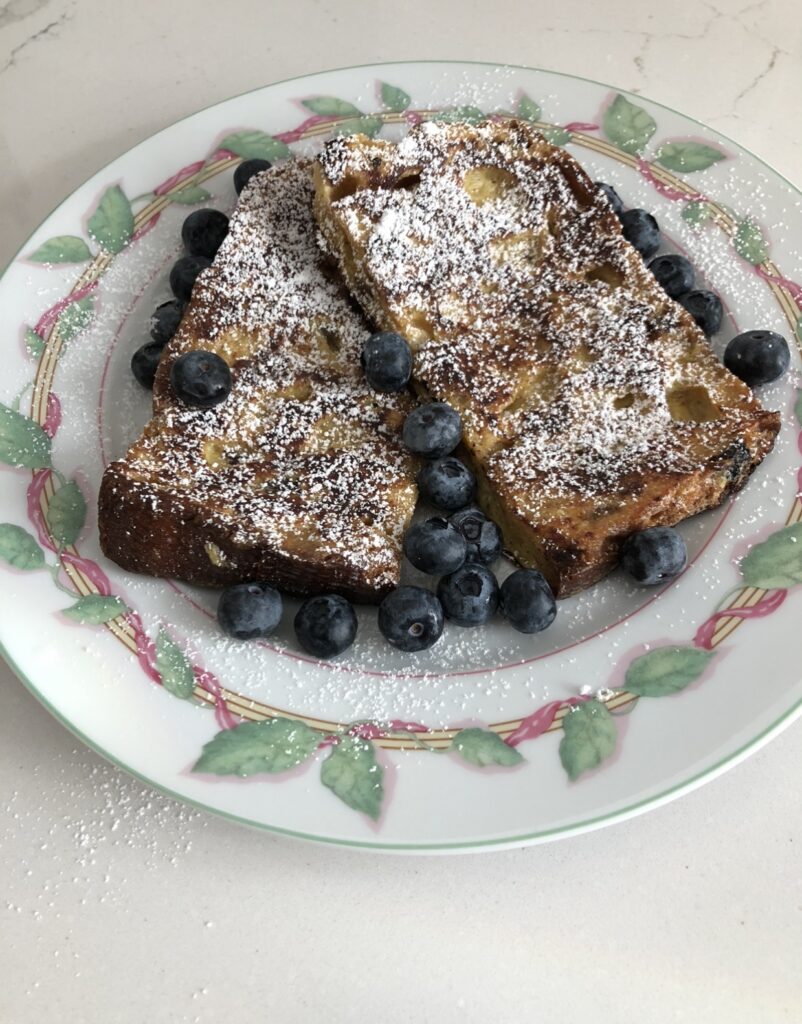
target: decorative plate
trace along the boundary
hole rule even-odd
[[[269,86],[195,114],[141,144],[99,172],[61,205],[25,245],[0,282],[0,304],[8,362],[0,386],[0,633],[6,657],[32,692],[85,742],[132,773],[188,802],[276,832],[351,846],[412,851],[494,848],[565,836],[625,818],[685,792],[745,757],[797,715],[802,707],[798,628],[802,607],[802,396],[798,342],[802,337],[802,291],[796,246],[802,234],[800,195],[765,164],[722,136],[665,107],[593,82],[521,67],[437,62],[368,66],[319,74]],[[295,602],[288,601],[282,628],[272,643],[236,643],[221,636],[214,621],[215,593],[126,574],[101,556],[97,539],[95,501],[103,466],[127,447],[149,415],[149,396],[130,377],[129,357],[147,336],[150,312],[168,296],[167,270],[179,252],[181,219],[196,205],[234,206],[232,172],[239,160],[258,156],[277,161],[316,151],[327,136],[358,131],[392,138],[425,117],[475,120],[512,113],[537,123],[552,142],[568,147],[594,178],[612,183],[627,203],[654,211],[672,248],[686,252],[726,305],[726,325],[714,341],[718,351],[735,332],[756,326],[781,332],[793,343],[792,370],[759,396],[784,417],[778,445],[738,498],[681,526],[692,560],[682,577],[659,591],[638,589],[618,574],[561,605],[555,625],[538,636],[520,636],[502,622],[473,631],[450,627],[431,651],[409,656],[388,648],[377,633],[374,609],[361,609],[358,642],[338,660],[324,664],[300,653],[291,631]]]

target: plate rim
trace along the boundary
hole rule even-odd
[[[567,827],[560,827],[514,836],[446,843],[393,843],[325,836],[281,827],[231,813],[175,791],[125,764],[87,736],[64,716],[32,683],[10,655],[0,638],[0,655],[25,687],[54,718],[87,747],[129,775],[159,792],[186,805],[232,822],[283,837],[353,850],[413,854],[481,853],[539,845],[590,832],[630,819],[667,804],[717,778],[755,753],[802,716],[802,697],[778,719],[764,728],[760,733],[711,766],[661,792],[604,815],[595,816]]]
[[[666,804],[718,777],[764,746],[802,715],[802,697],[754,736],[710,766],[654,795],[643,798],[611,812],[594,816],[570,825],[516,835],[454,842],[401,843],[327,836],[278,826],[232,813],[180,793],[125,764],[80,730],[41,692],[16,661],[0,636],[0,655],[26,688],[48,712],[87,747],[128,774],[166,796],[224,819],[290,838],[351,849],[414,854],[484,852],[539,844],[578,835],[629,819]],[[216,101],[180,117],[114,156],[81,182],[40,220],[0,272],[0,284],[29,245],[31,240],[50,219],[70,203],[86,184],[142,145],[150,142],[196,116],[271,87],[335,73],[400,66],[455,65],[480,68],[509,69],[551,75],[608,89],[672,113],[729,143],[774,175],[796,195],[802,197],[802,189],[769,163],[736,140],[702,121],[664,103],[596,79],[551,69],[508,62],[429,58],[371,62],[322,69],[269,82]]]

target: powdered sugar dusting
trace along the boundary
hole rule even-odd
[[[426,123],[397,144],[334,139],[321,157],[330,211],[322,225],[331,247],[338,251],[353,289],[382,325],[406,332],[418,349],[415,374],[430,395],[459,407],[464,417],[466,444],[502,503],[537,528],[558,521],[571,535],[586,528],[586,514],[596,519],[621,508],[652,478],[694,474],[733,449],[761,415],[748,389],[724,369],[688,313],[664,293],[635,250],[626,241],[607,201],[568,154],[549,145],[530,127],[514,121],[474,126]],[[770,436],[753,442],[748,457],[758,462],[772,440]],[[564,523],[566,507],[587,503],[574,526]],[[707,501],[714,504],[724,494],[723,485]],[[682,519],[682,507],[662,513]]]
[[[398,580],[401,537],[415,499],[411,460],[397,437],[410,398],[378,394],[368,388],[358,358],[368,329],[316,247],[309,165],[292,163],[257,176],[243,193],[213,267],[200,276],[179,331],[164,353],[153,393],[157,415],[123,462],[111,469],[152,513],[167,511],[175,495],[192,504],[209,529],[209,574],[225,566],[231,579],[240,553],[277,552],[292,564],[291,577],[281,581],[291,589],[308,589],[316,575],[364,592],[385,589]],[[233,390],[225,402],[211,410],[190,409],[177,401],[169,386],[169,368],[180,353],[199,348],[217,352],[232,366]],[[159,574],[183,575],[180,566],[159,566]],[[123,542],[129,547],[139,542],[134,531]],[[148,568],[148,550],[141,550],[142,571]],[[204,579],[203,565],[191,578]]]

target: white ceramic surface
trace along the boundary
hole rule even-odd
[[[188,205],[232,206],[235,158],[313,153],[332,132],[360,130],[395,138],[429,111],[470,119],[512,112],[537,122],[554,142],[569,146],[595,179],[611,181],[629,204],[654,211],[670,247],[688,252],[704,283],[720,292],[729,313],[716,345],[749,326],[795,331],[802,290],[784,275],[801,223],[793,190],[746,151],[678,114],[596,83],[509,66],[421,63],[353,68],[280,83],[217,105],[167,129],[105,168],[70,197],[33,235],[1,283],[5,330],[21,339],[6,374],[2,490],[0,546],[11,575],[3,593],[3,644],[22,678],[75,731],[107,756],[167,791],[240,820],[308,838],[389,849],[461,849],[535,841],[608,823],[668,799],[742,757],[795,714],[802,696],[791,635],[798,564],[798,353],[791,373],[760,396],[783,413],[783,432],[773,452],[738,499],[682,525],[692,561],[681,578],[658,593],[644,592],[617,574],[561,606],[556,625],[537,637],[520,636],[500,621],[471,632],[451,626],[433,650],[408,656],[385,646],[370,608],[361,610],[358,642],[335,663],[318,662],[300,652],[291,631],[292,601],[274,642],[232,645],[213,626],[215,594],[122,573],[99,553],[93,509],[103,465],[123,452],[148,416],[147,398],[129,377],[129,356],[145,334],[150,311],[167,293],[165,280]],[[765,643],[777,652],[772,680],[756,686]],[[293,747],[290,770],[271,768],[273,743]],[[267,764],[256,769],[250,760],[253,743],[265,745]],[[562,737],[541,733],[562,723]]]

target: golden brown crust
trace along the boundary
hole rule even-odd
[[[104,475],[99,494],[99,522],[101,547],[104,552],[114,552],[117,564],[127,571],[159,577],[177,579],[196,585],[218,587],[255,580],[265,581],[291,594],[302,596],[335,592],[361,604],[378,601],[398,583],[397,563],[389,563],[379,580],[367,578],[362,568],[330,556],[314,560],[271,545],[259,544],[245,548],[239,543],[230,525],[210,520],[205,510],[186,497],[169,490],[156,491],[148,485],[140,485],[127,474],[125,464],[113,463]],[[157,492],[159,501],[155,508],[152,499]]]
[[[532,127],[515,121],[466,126],[422,124],[397,145],[356,136],[329,142],[315,170],[315,213],[329,249],[337,258],[350,289],[380,327],[405,333],[416,351],[415,379],[423,395],[450,403],[462,413],[466,451],[479,476],[482,501],[504,531],[506,546],[522,564],[540,566],[560,597],[584,588],[611,569],[624,536],[654,524],[672,524],[719,503],[742,484],[771,448],[779,426],[779,415],[764,411],[746,386],[722,366],[689,314],[665,294],[623,235],[611,208],[569,153],[549,145]]]

